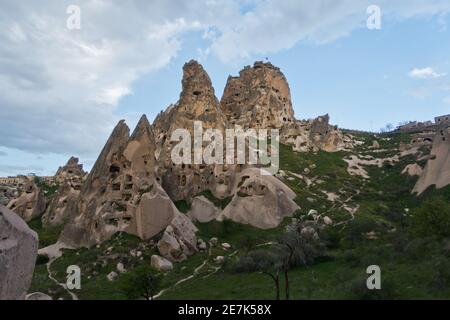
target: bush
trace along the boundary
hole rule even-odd
[[[430,289],[439,291],[444,290],[450,287],[450,261],[445,258],[438,258],[433,262],[433,267],[434,273],[431,281],[429,285]]]
[[[378,300],[382,299],[385,300],[396,299],[397,295],[395,288],[395,282],[390,278],[385,276],[381,278],[381,289],[377,290],[378,289],[370,290],[368,289],[366,284],[368,275],[367,276],[359,275],[353,279],[347,284],[347,288],[350,294],[352,299],[369,300]]]
[[[37,257],[36,261],[36,265],[40,265],[45,264],[49,262],[49,260],[48,256],[44,255],[40,255],[40,253]]]
[[[413,221],[412,230],[414,234],[421,237],[434,235],[440,238],[450,237],[450,204],[442,197],[433,197],[428,199],[420,206],[414,210],[412,215]]]

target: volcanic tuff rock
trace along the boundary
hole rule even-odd
[[[22,186],[19,197],[10,201],[7,206],[8,209],[13,210],[17,214],[23,219],[28,222],[34,218],[39,216],[45,211],[46,207],[46,202],[44,194],[34,181],[30,179],[29,181]]]
[[[341,150],[350,149],[354,148],[352,138],[346,135],[335,126],[329,125],[329,115],[327,114],[312,120],[298,120],[282,129],[280,135],[281,142],[292,145],[294,151],[301,152],[317,151],[322,150],[329,152],[333,152]]]
[[[170,153],[177,142],[170,140],[176,129],[187,129],[194,138],[194,122],[200,121],[204,132],[208,129],[216,129],[224,135],[225,128],[233,129],[234,125],[244,128],[281,128],[281,142],[292,144],[297,151],[321,150],[335,151],[348,146],[350,137],[345,136],[336,128],[329,125],[329,117],[325,116],[309,121],[295,121],[287,80],[279,69],[268,63],[256,62],[253,67],[245,67],[237,77],[230,77],[220,104],[216,97],[209,76],[197,61],[190,61],[183,66],[182,90],[178,102],[159,114],[151,127],[144,115],[130,138],[127,126],[122,120],[114,130],[81,190],[76,208],[77,214],[65,228],[61,237],[62,242],[75,246],[89,246],[107,239],[117,231],[124,231],[146,239],[162,232],[162,237],[158,243],[161,255],[173,261],[179,261],[197,250],[196,229],[189,218],[178,212],[172,201],[180,200],[193,201],[192,210],[189,214],[192,219],[203,221],[226,218],[264,228],[276,227],[284,216],[292,215],[298,208],[294,201],[295,193],[273,176],[264,177],[257,166],[236,164],[231,165],[195,163],[192,151],[189,155],[193,164],[174,164]],[[217,199],[232,197],[232,202],[222,211],[198,195],[203,191],[210,191]],[[203,138],[203,148],[210,143]]]
[[[249,224],[258,228],[267,229],[277,227],[285,217],[293,215],[300,208],[294,201],[296,195],[292,190],[279,180],[273,176],[269,175],[261,175],[259,169],[253,168],[249,168],[241,172],[235,181],[234,189],[235,193],[231,201],[219,215],[217,219],[220,220],[227,218],[240,223]]]
[[[72,177],[81,178],[87,173],[83,170],[83,165],[79,163],[79,159],[75,157],[71,157],[68,161],[66,165],[62,167],[59,167],[55,175],[55,181],[58,183],[62,183]]]
[[[180,222],[180,214],[171,200],[159,183],[159,177],[155,176],[156,164],[154,154],[156,147],[152,130],[146,117],[142,116],[132,135],[129,138],[129,130],[123,120],[116,126],[87,179],[81,191],[78,201],[78,214],[65,226],[61,238],[61,242],[75,247],[84,246],[88,247],[108,239],[116,232],[123,231],[137,236],[143,239],[148,239],[163,231],[169,226],[172,230],[181,223],[186,227],[184,231],[174,234],[176,241],[185,244],[180,253],[185,256],[195,252],[196,248],[187,244],[196,243],[195,228],[190,221]]]
[[[0,205],[0,300],[7,300],[24,299],[31,282],[37,255],[38,243],[38,238],[36,233],[30,229],[24,221],[15,213]]]
[[[419,195],[426,190],[430,186],[434,184],[438,190],[450,184],[450,127],[443,125],[439,127],[433,140],[433,145],[429,159],[412,192]]]
[[[274,67],[271,63],[255,62],[254,67],[247,66],[240,72],[238,77],[229,77],[221,101],[221,107],[231,125],[238,125],[244,128],[281,128],[285,125],[295,121],[289,86],[285,77],[278,67]]]
[[[226,120],[221,111],[220,106],[208,75],[200,64],[192,60],[184,65],[183,69],[182,90],[179,101],[164,112],[159,114],[155,120],[153,126],[158,148],[158,161],[162,178],[162,186],[173,200],[179,200],[192,197],[205,190],[213,189],[217,182],[219,168],[215,166],[202,164],[195,164],[191,153],[192,164],[175,165],[171,160],[171,151],[176,142],[170,141],[173,131],[179,129],[187,129],[194,138],[194,121],[201,121],[203,130],[212,129],[218,129],[223,134],[226,127]]]
[[[82,164],[78,164],[79,158],[71,157],[65,166],[59,168],[55,176],[55,180],[60,184],[56,194],[51,201],[45,213],[42,218],[43,226],[51,226],[60,225],[69,220],[77,214],[77,202],[85,174]]]

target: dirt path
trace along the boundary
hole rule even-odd
[[[48,278],[54,282],[57,285],[61,287],[71,296],[72,300],[79,300],[77,295],[68,289],[66,284],[64,283],[59,283],[57,279],[52,276],[51,268],[51,264],[63,255],[61,249],[66,248],[70,248],[65,245],[61,243],[56,243],[54,244],[49,246],[41,249],[39,249],[38,253],[43,255],[47,255],[49,259],[49,261],[46,265],[47,272],[48,274]]]

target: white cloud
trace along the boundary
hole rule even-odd
[[[428,79],[437,78],[443,77],[447,75],[446,73],[440,73],[436,72],[433,68],[429,67],[425,67],[427,68],[416,68],[412,69],[409,73],[410,78],[424,79]]]
[[[226,64],[240,59],[289,49],[302,40],[318,44],[328,42],[350,34],[355,28],[364,28],[367,17],[366,9],[371,0],[287,0],[283,1],[229,0],[155,1],[81,0],[77,2],[81,9],[81,30],[67,30],[66,25],[68,1],[3,0],[0,20],[0,146],[33,152],[95,156],[118,119],[128,115],[117,115],[117,106],[121,98],[132,93],[132,83],[145,74],[164,68],[182,48],[183,36],[188,32],[197,32],[199,40],[204,42],[204,47],[193,53],[205,58],[213,54]],[[442,15],[450,11],[450,2],[446,0],[416,0],[402,1],[378,0],[383,16],[403,19],[420,15]]]

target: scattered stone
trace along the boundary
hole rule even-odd
[[[231,245],[228,243],[222,243],[221,245],[223,249],[227,250],[231,249]]]
[[[123,263],[119,262],[116,267],[117,271],[120,273],[125,273],[126,271],[126,270]]]
[[[225,261],[225,257],[223,256],[217,256],[214,260],[215,263],[219,264],[223,264]]]
[[[207,250],[207,246],[206,242],[201,239],[198,239],[197,244],[198,249],[203,251]]]
[[[214,237],[210,239],[209,242],[210,246],[214,247],[217,246],[218,242],[218,238]]]
[[[327,216],[326,215],[323,219],[323,220],[326,226],[327,225],[332,225],[333,222],[332,219]]]
[[[173,266],[172,262],[158,255],[152,255],[151,258],[151,266],[160,271],[166,272],[171,271],[173,270]]]
[[[26,295],[25,300],[54,300],[49,295],[39,292],[34,292],[36,293],[31,293]]]
[[[107,275],[107,279],[110,281],[113,281],[117,279],[118,275],[116,272],[113,271],[111,272]]]

